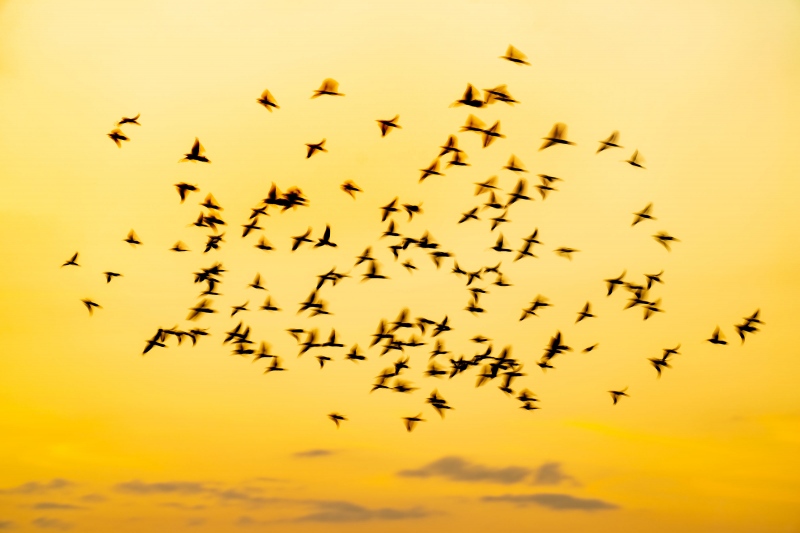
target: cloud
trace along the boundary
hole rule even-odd
[[[163,482],[148,483],[137,480],[115,484],[114,489],[119,492],[144,495],[149,494],[201,494],[211,492],[216,490],[199,482],[187,482],[183,481]]]
[[[538,494],[507,495],[497,496],[485,496],[480,499],[485,502],[495,502],[510,503],[520,506],[536,505],[559,511],[576,510],[591,511],[617,509],[618,505],[598,499],[579,498],[565,494],[545,493]]]
[[[568,481],[577,486],[581,484],[573,477],[563,472],[561,468],[561,464],[557,462],[546,462],[539,467],[535,472],[532,477],[531,483],[537,485],[555,485]]]
[[[397,475],[403,477],[442,477],[455,481],[478,482],[491,482],[505,484],[519,483],[532,474],[534,470],[524,467],[514,466],[495,468],[472,463],[459,457],[444,457],[418,469],[398,471]]]
[[[324,449],[312,449],[308,450],[294,453],[292,457],[299,458],[310,458],[328,456],[336,453],[332,450]]]
[[[317,510],[292,520],[292,522],[322,522],[326,523],[359,522],[377,520],[400,520],[415,519],[430,516],[431,512],[419,507],[407,509],[385,508],[371,509],[353,503],[341,501],[322,501],[316,503]]]
[[[192,518],[188,520],[187,519],[186,526],[191,527],[201,526],[205,524],[206,520],[203,518]]]
[[[97,494],[91,493],[93,494],[86,494],[79,499],[86,502],[95,503],[103,502],[107,501],[107,497],[101,494]]]
[[[16,524],[12,521],[4,520],[0,520],[0,530],[5,530],[13,528]]]
[[[5,489],[0,489],[0,494],[38,494],[50,491],[54,491],[69,488],[76,484],[66,479],[55,478],[47,482],[41,482],[35,481],[29,482],[13,487]]]
[[[43,510],[77,510],[86,509],[86,507],[71,504],[67,504],[54,502],[38,502],[32,505],[32,509]]]
[[[194,511],[207,509],[206,505],[199,504],[193,505],[186,504],[179,502],[166,502],[160,505],[164,506],[177,509]]]
[[[40,517],[33,520],[32,523],[34,526],[45,529],[69,530],[73,527],[72,523],[67,522],[57,519],[48,518],[44,517]]]

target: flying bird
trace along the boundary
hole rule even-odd
[[[106,135],[114,141],[117,146],[121,148],[121,141],[129,141],[130,139],[122,133],[122,131],[116,128]]]
[[[500,56],[500,58],[521,65],[525,65],[530,66],[530,64],[527,60],[527,56],[510,44],[504,56]]]
[[[123,241],[128,243],[132,245],[133,246],[140,245],[143,243],[142,242],[138,240],[138,236],[135,234],[134,230],[131,230],[127,236]]]
[[[576,143],[566,140],[565,138],[567,126],[562,123],[556,123],[553,127],[548,137],[542,138],[546,141],[539,149],[540,151],[556,144],[574,145]]]
[[[609,148],[624,148],[618,144],[617,144],[619,133],[618,131],[613,131],[606,140],[600,141],[600,145],[596,153],[599,153]]]
[[[727,343],[720,331],[720,327],[716,327],[711,337],[707,341],[713,344],[720,345],[726,345]]]
[[[329,78],[323,81],[319,89],[317,89],[311,97],[312,99],[323,95],[340,96],[346,96],[343,94],[338,92],[338,87],[339,85],[337,81]]]
[[[188,192],[200,191],[197,186],[182,182],[174,185],[177,189],[182,203],[184,202]]]
[[[75,254],[63,264],[61,265],[62,269],[65,266],[80,266],[77,262],[77,260],[79,253],[75,251]]]
[[[400,115],[396,115],[395,117],[389,120],[377,120],[381,131],[381,136],[385,137],[390,130],[390,128],[396,128],[403,129],[397,123]]]
[[[408,432],[412,431],[417,423],[425,421],[421,416],[421,413],[417,415],[410,417],[403,417],[404,423],[406,428]]]
[[[194,161],[201,162],[210,163],[210,161],[204,154],[204,148],[200,143],[198,138],[196,138],[190,152],[184,155],[184,158],[180,161]]]
[[[323,146],[326,140],[324,137],[323,140],[316,144],[310,143],[306,143],[307,149],[307,159],[314,155],[317,151],[326,152],[328,151]]]
[[[630,396],[625,392],[627,391],[627,387],[621,390],[615,390],[607,391],[611,394],[612,398],[613,404],[616,405],[620,397],[624,396],[626,397]]]
[[[649,203],[648,205],[644,207],[641,211],[634,213],[635,218],[633,221],[631,226],[634,226],[640,222],[645,219],[652,220],[657,220],[650,214],[652,209],[653,204]]]
[[[81,300],[88,310],[90,315],[94,314],[93,313],[93,308],[102,308],[100,305],[90,299],[85,298]]]
[[[276,102],[273,96],[269,91],[270,90],[265,89],[262,93],[260,98],[257,99],[257,102],[262,105],[270,112],[272,112],[272,108],[279,109],[279,107]]]
[[[631,158],[625,161],[626,162],[633,166],[644,169],[645,167],[642,165],[638,150],[636,150],[631,157]]]
[[[138,114],[134,117],[123,117],[117,124],[117,126],[121,126],[125,124],[128,124],[141,125],[138,121],[140,114]]]
[[[355,200],[355,194],[353,193],[359,192],[363,192],[353,181],[347,180],[341,185],[341,189],[348,194]]]
[[[345,421],[348,419],[344,416],[335,412],[331,412],[333,413],[328,414],[328,416],[335,424],[338,429],[340,426],[340,422]]]

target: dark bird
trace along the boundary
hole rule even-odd
[[[141,125],[138,121],[140,114],[138,114],[134,117],[123,117],[117,124],[117,126],[121,126],[125,124],[128,124]]]
[[[153,337],[147,341],[147,344],[142,353],[143,356],[150,351],[154,347],[165,347],[167,346],[163,343],[165,335],[162,329],[159,329],[157,333]]]
[[[61,265],[62,269],[65,266],[80,266],[77,262],[77,260],[79,253],[75,251],[75,254],[68,260],[63,264]]]
[[[341,185],[341,189],[348,194],[355,200],[355,194],[353,193],[359,192],[363,192],[353,181],[347,180]]]
[[[345,421],[348,419],[344,416],[335,412],[331,412],[333,413],[328,414],[328,416],[335,424],[338,429],[340,426],[340,422]]]
[[[454,166],[470,166],[470,164],[465,161],[466,157],[467,157],[465,153],[460,151],[454,153],[452,159],[447,162],[447,167]]]
[[[440,417],[444,418],[444,414],[445,410],[449,410],[454,409],[448,405],[446,401],[443,397],[439,396],[438,391],[435,389],[425,401],[430,404],[436,410]]]
[[[264,374],[276,371],[284,371],[287,369],[280,366],[281,362],[281,358],[277,356],[272,359],[272,364],[268,367],[266,368]]]
[[[251,219],[251,221],[247,224],[242,225],[243,229],[244,228],[242,236],[243,238],[247,236],[251,231],[265,229],[262,227],[258,226],[258,218],[256,217],[255,219]]]
[[[190,309],[191,312],[187,318],[187,320],[195,320],[202,312],[207,314],[216,312],[216,310],[210,308],[209,305],[212,302],[208,299],[204,299],[195,307]]]
[[[115,272],[107,271],[103,273],[106,278],[108,284],[110,282],[112,278],[122,276],[121,274]]]
[[[680,242],[678,239],[670,235],[663,231],[662,231],[652,236],[654,239],[665,247],[668,251],[672,251],[669,244],[671,242]]]
[[[462,105],[479,108],[484,106],[484,102],[480,99],[480,93],[475,87],[470,84],[469,83],[461,99],[458,100],[451,104],[451,107]]]
[[[279,107],[276,102],[273,96],[269,91],[270,90],[265,89],[262,93],[260,98],[257,99],[257,102],[262,105],[270,112],[272,112],[272,108],[279,109]]]
[[[620,397],[624,396],[626,397],[630,396],[625,392],[627,391],[627,387],[625,388],[617,391],[613,390],[611,391],[607,391],[610,393],[612,397],[613,404],[616,405]]]
[[[471,210],[467,212],[462,214],[462,218],[458,222],[459,224],[471,219],[478,220],[480,220],[479,219],[476,214],[479,208],[477,207],[476,207]]]
[[[93,308],[102,308],[100,305],[90,299],[81,299],[82,303],[85,305],[88,310],[90,315],[94,314],[93,313]]]
[[[382,211],[382,215],[381,222],[385,221],[389,214],[398,211],[396,204],[398,200],[398,197],[396,197],[388,204],[380,208]],[[390,223],[390,228],[393,232],[394,228],[393,223]],[[391,235],[391,234],[384,233],[384,236]]]
[[[106,135],[113,140],[118,147],[121,147],[121,141],[129,141],[130,139],[122,133],[122,131],[116,128]]]
[[[599,345],[600,344],[595,344],[581,350],[584,353],[588,353],[592,351],[598,347]]]
[[[127,242],[133,246],[142,244],[142,242],[138,240],[138,238],[133,230],[132,229],[124,240],[122,241]]]
[[[170,249],[171,251],[180,252],[184,252],[189,251],[185,246],[185,244],[181,241],[179,241],[175,243],[175,245],[171,248]]]
[[[268,242],[264,236],[261,236],[261,237],[258,243],[254,246],[259,249],[267,251],[275,250],[274,249],[270,243]]]
[[[491,89],[484,89],[486,105],[490,105],[497,101],[506,103],[512,106],[520,101],[515,100],[509,93],[506,85],[501,85]]]
[[[635,217],[631,225],[634,226],[644,219],[653,220],[657,220],[650,213],[652,209],[652,202],[646,206],[639,212],[633,213]]]
[[[512,252],[512,250],[508,248],[505,247],[504,242],[504,238],[502,234],[500,234],[496,242],[495,246],[494,246],[490,248],[498,252]]]
[[[303,234],[299,236],[292,237],[294,242],[291,250],[294,251],[304,242],[310,243],[314,242],[308,238],[311,232],[310,226],[307,231]]]
[[[317,247],[326,246],[333,247],[337,247],[337,244],[332,242],[330,239],[331,235],[331,230],[329,225],[327,225],[322,238],[318,239],[318,242],[313,246]]]
[[[346,354],[345,359],[355,361],[362,361],[367,359],[364,355],[358,353],[359,348],[358,345],[354,345],[348,354]]]
[[[246,307],[249,303],[249,299],[248,301],[241,305],[236,306],[232,306],[232,310],[231,317],[242,311],[248,311],[247,307]]]
[[[528,172],[524,167],[522,163],[516,156],[512,154],[506,166],[502,168],[515,172]]]
[[[625,161],[626,162],[633,166],[644,169],[645,168],[642,164],[641,162],[642,160],[640,156],[638,150],[636,150],[633,154],[630,159]]]
[[[482,130],[483,136],[483,147],[485,148],[489,146],[495,139],[500,138],[504,138],[506,137],[499,132],[500,127],[500,123],[498,119],[491,127],[487,129]]]
[[[492,190],[497,189],[496,182],[497,184],[497,176],[492,176],[485,181],[486,182],[475,183],[476,187],[476,191],[475,194],[476,196],[483,193],[487,191],[492,192]]]
[[[419,169],[422,173],[421,178],[420,176],[419,182],[424,181],[428,176],[432,175],[443,176],[443,174],[439,172],[439,160],[437,157],[430,166],[424,169]]]
[[[600,145],[596,153],[599,153],[609,148],[624,148],[617,144],[619,133],[618,131],[613,131],[606,140],[600,141]]]
[[[581,250],[574,249],[567,247],[561,247],[553,251],[559,256],[564,257],[572,261],[572,254]]]
[[[197,186],[181,182],[182,183],[174,184],[177,189],[182,203],[183,203],[185,199],[188,192],[192,192],[200,190],[197,187]]]
[[[316,144],[306,143],[307,149],[307,158],[310,158],[316,151],[327,152],[323,145],[327,139],[323,139],[323,140]]]
[[[461,127],[461,131],[470,131],[475,132],[480,134],[484,133],[485,123],[473,115],[470,114],[465,125]]]
[[[403,207],[406,211],[409,217],[409,221],[413,220],[412,219],[414,214],[419,214],[423,213],[422,209],[421,207],[422,203],[418,204],[403,204]]]
[[[707,339],[707,341],[713,344],[722,345],[726,345],[727,341],[723,337],[718,326],[714,331],[711,338]]]
[[[586,318],[596,317],[594,316],[596,315],[591,314],[590,309],[590,304],[588,301],[583,308],[578,314],[578,319],[577,317],[576,323],[580,322],[581,321]]]
[[[210,210],[219,211],[225,210],[217,202],[213,195],[209,193],[204,200],[200,205]]]
[[[280,311],[280,308],[273,304],[272,301],[271,296],[268,296],[264,303],[261,307],[260,309],[262,310],[275,312]]]
[[[390,130],[390,128],[396,128],[403,129],[397,123],[400,115],[396,115],[395,117],[389,120],[377,120],[380,128],[382,137],[386,136],[386,135]]]
[[[387,276],[383,275],[379,273],[378,262],[373,260],[369,264],[369,271],[363,275],[362,281],[369,279],[388,279]]]
[[[500,58],[517,64],[530,66],[530,64],[527,60],[527,56],[510,44],[504,56],[500,56]]]
[[[546,142],[540,147],[540,151],[555,144],[575,145],[576,144],[565,139],[566,131],[567,126],[562,123],[556,123],[553,127],[548,137],[543,138]]]
[[[408,432],[411,432],[417,423],[425,421],[425,420],[421,418],[421,413],[417,415],[410,417],[403,417],[404,423],[406,428]]]
[[[623,279],[627,271],[623,271],[623,273],[618,277],[604,280],[607,284],[607,296],[610,296],[614,291],[617,286],[624,284]]]
[[[440,152],[439,157],[441,157],[451,152],[457,154],[462,152],[457,146],[457,137],[454,135],[450,135],[445,144],[441,148],[442,151]]]
[[[185,155],[182,161],[196,161],[201,162],[210,163],[210,161],[204,154],[204,148],[200,143],[198,138],[196,138],[194,143],[190,152]]]
[[[647,290],[649,290],[653,283],[658,283],[663,284],[663,279],[662,281],[661,276],[664,272],[663,270],[656,274],[644,274],[647,279]]]
[[[323,81],[319,89],[317,89],[311,97],[312,99],[323,95],[340,96],[346,96],[343,94],[338,92],[338,82],[330,78]]]

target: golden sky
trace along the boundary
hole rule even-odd
[[[2,0],[0,6],[0,297],[0,531],[356,531],[595,531],[800,532],[800,352],[796,345],[800,226],[796,199],[800,193],[800,4],[794,1],[507,1],[375,2],[152,0],[133,2]],[[436,339],[451,353],[434,358],[439,364],[506,347],[522,367],[509,395],[499,390],[503,375],[476,388],[483,363],[449,379],[424,376]],[[368,345],[382,319],[391,324],[406,307],[411,319],[448,320],[451,332],[399,328],[402,342],[414,335],[426,344],[387,353]],[[437,268],[426,250],[412,244],[394,260],[380,208],[396,198],[400,211],[389,216],[402,236],[418,239],[427,231],[448,257]],[[224,336],[241,321],[255,345],[267,341],[287,371],[263,373],[270,362],[236,355]],[[239,233],[275,183],[280,192],[299,187],[309,205],[283,211],[271,205],[248,237]],[[662,310],[644,321],[642,306],[624,309],[634,294],[622,287],[607,297],[605,280],[624,273],[627,283],[644,284],[648,274],[664,273],[643,297]],[[474,185],[493,176],[501,204],[522,177],[532,200],[508,205],[506,223],[491,231],[491,218],[501,214]],[[223,207],[220,249],[202,252],[211,229],[192,226],[208,193]],[[195,273],[217,263],[225,268],[209,305],[218,312],[186,320],[207,285],[194,283]],[[505,84],[516,105],[453,106],[471,83],[481,92]],[[330,268],[349,276],[318,290],[331,314],[312,317],[296,310]],[[447,166],[450,155],[440,158],[441,175],[419,180],[451,134],[471,166]],[[317,329],[322,343],[334,328],[342,347],[315,347],[302,355],[288,328]],[[386,384],[411,383],[412,393],[372,389],[378,375],[405,356],[409,367]],[[208,329],[195,345],[171,335],[144,356],[142,350],[159,329]],[[480,313],[470,314],[466,278],[452,274],[456,262],[464,271],[481,271]],[[505,135],[483,148],[481,134],[460,131],[471,113]],[[500,235],[513,251],[537,228],[536,258],[491,250]],[[557,355],[546,372],[537,366],[556,331],[573,351]],[[353,265],[367,246],[388,279],[362,280],[367,264]],[[308,228],[315,243],[329,224],[336,247],[290,246]],[[758,310],[762,324],[741,343],[734,326]],[[539,149],[555,123],[565,124],[568,144]],[[138,123],[118,127],[129,139],[118,148],[107,136],[121,118],[140,115]],[[211,164],[180,161],[198,137]],[[435,388],[451,407],[442,419],[426,400]],[[680,344],[659,378],[649,360]],[[309,98],[330,77],[345,96]],[[500,59],[511,44],[527,56],[529,67]],[[561,178],[545,199],[539,194],[540,173]],[[538,295],[551,304],[522,321],[518,318]],[[616,130],[622,147],[596,153],[600,142]],[[539,410],[520,409],[524,388],[537,395]],[[382,138],[377,121],[398,116],[398,126]],[[267,88],[279,107],[270,112],[256,101]],[[633,214],[652,203],[652,217],[632,226]],[[677,238],[668,251],[652,237],[661,231]],[[339,188],[348,179],[364,190],[353,199]],[[327,151],[306,158],[306,145],[324,140]],[[347,361],[344,355],[357,343],[366,361]],[[503,169],[514,154],[529,173]],[[182,204],[174,184],[196,185]],[[401,204],[421,204],[422,212],[409,219]],[[728,345],[706,342],[718,326]],[[574,322],[587,301],[595,317]],[[338,430],[327,415],[334,411],[347,417]],[[268,295],[281,312],[258,310]],[[553,252],[562,246],[577,249],[570,260]],[[403,416],[426,420],[406,432]],[[637,149],[644,170],[625,163]],[[457,221],[475,206],[480,220]],[[615,406],[608,391],[628,388]],[[497,263],[509,287],[495,285]],[[181,254],[169,250],[178,240],[191,250]],[[248,287],[258,273],[266,292]],[[103,306],[89,315],[82,298]],[[143,244],[122,242],[132,229]],[[253,247],[263,235],[274,251]],[[78,252],[78,266],[60,266]],[[122,273],[107,284],[103,271]],[[331,357],[321,370],[316,356]]]

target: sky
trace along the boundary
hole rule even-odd
[[[794,1],[615,1],[267,2],[2,0],[0,4],[0,299],[0,531],[374,531],[571,531],[800,532],[800,356],[794,337],[800,271],[798,197],[800,193],[800,4]],[[452,359],[470,359],[490,348],[515,360],[511,394],[498,389],[504,378],[479,380],[491,358],[450,378],[426,376],[430,361],[449,372]],[[448,320],[451,331],[397,327],[396,339],[424,343],[383,354],[385,341],[369,347],[382,320],[390,330],[406,308],[410,322]],[[273,359],[236,354],[225,334],[242,323],[254,350],[265,341],[286,371],[264,373]],[[248,236],[242,228],[274,187],[282,193],[298,187],[307,204],[284,210],[271,204]],[[482,92],[503,85],[516,103],[457,106],[469,83]],[[642,297],[657,309],[647,320],[630,287],[607,294],[607,278],[642,285],[662,273]],[[412,243],[395,259],[389,246],[427,234],[448,255],[437,268],[428,251]],[[347,276],[318,289],[329,315],[297,310],[330,269]],[[334,330],[341,347],[302,348],[286,329],[317,330],[319,344]],[[484,148],[482,134],[461,130],[471,114],[503,134]],[[214,296],[194,276],[216,264],[224,265]],[[452,134],[470,166],[447,165],[453,155],[437,157]],[[189,331],[199,327],[207,336],[165,336],[161,346],[142,352],[160,330]],[[364,279],[371,261],[355,264],[367,247],[385,279]],[[495,175],[497,210],[475,186]],[[735,328],[758,310],[758,330],[740,339]],[[379,377],[403,358],[409,367],[371,392]],[[557,333],[568,350],[538,366]],[[541,149],[555,124],[565,124],[564,143]],[[182,161],[198,138],[210,163]],[[344,96],[310,96],[330,77]],[[215,228],[193,226],[199,215],[215,214],[226,223]],[[510,44],[527,56],[528,66],[501,59]],[[659,375],[649,360],[679,346]],[[426,399],[435,391],[450,406],[441,417]],[[516,252],[536,229],[539,242],[515,262]],[[213,311],[189,321],[190,310],[206,298]],[[521,179],[529,200],[506,203]],[[256,101],[267,88],[278,106],[270,111]],[[399,115],[395,127],[382,137],[378,122]],[[328,225],[336,247],[315,246]],[[541,174],[561,178],[544,197]],[[107,135],[117,128],[130,139],[118,147]],[[526,390],[538,400],[529,411],[517,397]],[[292,251],[292,238],[309,231],[311,241]],[[597,149],[615,131],[621,148]],[[209,235],[223,236],[218,248],[203,252]],[[382,221],[382,208],[396,198],[398,210]],[[340,188],[349,179],[362,190],[351,197]],[[326,151],[307,156],[307,146],[324,140]],[[513,154],[528,172],[504,169]],[[178,182],[199,188],[180,201]],[[436,159],[442,175],[419,178]],[[485,290],[470,313],[471,287]],[[653,237],[662,232],[677,239],[664,247]],[[631,223],[648,203],[653,218]],[[382,237],[391,219],[401,237]],[[210,193],[222,210],[200,207]],[[707,342],[718,327],[727,345]],[[594,316],[575,322],[587,301]],[[536,298],[551,305],[524,314]],[[355,344],[365,361],[345,359]],[[501,234],[511,252],[493,251]],[[449,353],[430,357],[439,339]],[[455,267],[481,276],[470,283]],[[280,312],[261,310],[268,296]],[[423,418],[409,432],[404,417]],[[479,220],[458,221],[474,207]],[[275,250],[254,248],[262,236]],[[402,204],[421,206],[412,218]],[[141,245],[123,242],[133,230]],[[264,290],[248,287],[259,274]],[[101,305],[89,314],[84,298]],[[329,413],[345,416],[337,429]],[[609,392],[626,391],[615,405]],[[138,124],[116,124],[139,114]],[[169,250],[179,240],[189,252]],[[106,283],[106,270],[122,274]]]

